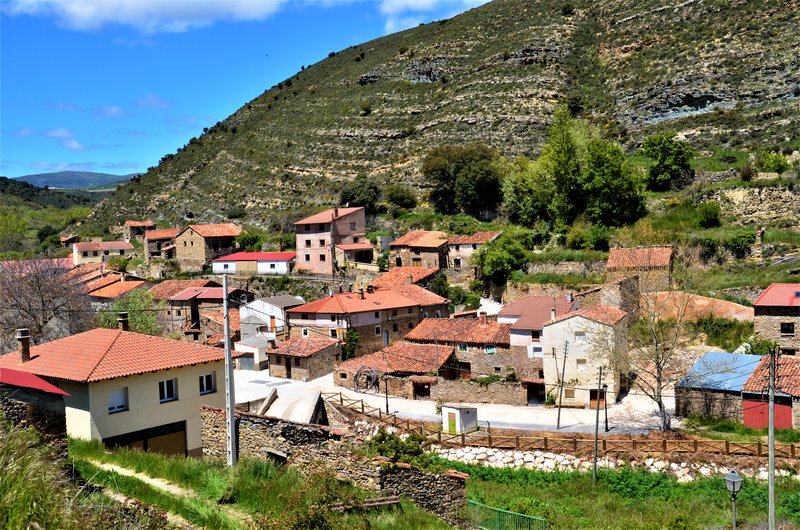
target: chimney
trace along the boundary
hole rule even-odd
[[[481,324],[486,324],[487,322],[487,313],[485,312],[479,312],[478,315],[479,320]]]
[[[129,327],[128,312],[119,312],[117,321],[118,325],[118,328],[123,331],[128,331]]]
[[[333,212],[333,219],[335,220],[338,216],[338,207],[334,207]]]
[[[411,285],[414,283],[413,279],[413,275],[411,274],[409,274],[407,278],[407,284]]]
[[[276,349],[277,347],[277,342],[275,339],[271,339],[269,340],[268,341],[270,349]]]
[[[551,308],[550,314],[551,320],[555,320],[556,316],[556,310],[555,306]]]
[[[363,288],[359,288],[358,291],[360,299],[365,299],[364,289]]]
[[[567,295],[567,302],[572,303],[573,301],[573,295],[570,291]]]
[[[30,353],[30,334],[28,328],[19,328],[17,332],[16,338],[18,342],[18,348],[19,352],[20,362],[23,363],[27,362],[31,360]]]
[[[372,294],[374,292],[374,288],[370,283],[367,287],[367,292],[368,294]]]

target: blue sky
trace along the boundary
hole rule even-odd
[[[473,0],[0,0],[0,175],[14,177],[32,173],[66,170],[106,172],[120,174],[145,171],[164,155],[176,149],[277,82],[343,48],[422,23],[449,17],[486,1]]]

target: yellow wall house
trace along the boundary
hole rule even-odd
[[[200,409],[201,404],[224,408],[224,350],[217,348],[114,329],[100,328],[36,346],[31,347],[27,330],[18,330],[18,351],[0,356],[0,370],[7,368],[30,372],[54,384],[72,396],[65,396],[66,423],[69,436],[102,441],[106,446],[129,446],[167,454],[202,456]]]

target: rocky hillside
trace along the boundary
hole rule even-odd
[[[333,201],[341,182],[362,172],[419,185],[419,160],[431,146],[478,141],[497,147],[508,156],[539,153],[554,106],[561,100],[632,149],[651,131],[667,128],[679,131],[700,149],[770,147],[800,136],[800,31],[800,0],[678,0],[668,5],[660,0],[497,0],[451,19],[435,22],[339,51],[262,93],[224,120],[115,193],[93,215],[97,227],[126,217],[179,218],[189,212],[203,220],[221,219],[225,210],[244,205],[251,222],[279,219],[291,208],[291,217]]]

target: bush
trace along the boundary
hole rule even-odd
[[[654,191],[665,191],[679,182],[691,171],[690,163],[693,156],[693,151],[685,142],[674,140],[674,133],[655,133],[644,140],[642,147],[642,154],[656,162],[648,169],[646,183],[648,189]]]
[[[743,258],[749,254],[752,247],[756,240],[756,236],[755,232],[746,231],[748,232],[741,232],[731,237],[725,241],[724,246],[736,257],[740,259]]]
[[[381,193],[380,187],[375,180],[362,173],[358,175],[355,179],[345,184],[342,188],[339,201],[340,205],[363,206],[368,213],[376,213],[377,206]]]
[[[765,151],[757,151],[755,159],[755,166],[762,171],[769,172],[782,173],[790,168],[790,166],[785,156],[780,153]]]
[[[742,166],[739,171],[739,175],[742,181],[748,182],[752,180],[755,172],[753,167],[751,163],[747,160]]]
[[[566,17],[567,16],[572,16],[575,12],[573,5],[570,3],[566,3],[562,5],[561,10],[561,15]]]
[[[417,205],[417,197],[415,192],[411,188],[397,184],[390,184],[383,189],[383,197],[387,202],[400,208],[411,209],[415,208]]]
[[[246,211],[244,207],[240,206],[236,206],[226,210],[225,214],[228,219],[235,219],[244,218],[246,215]]]
[[[721,210],[719,204],[713,201],[706,201],[698,205],[698,209],[699,219],[698,223],[700,228],[712,228],[720,226],[721,222],[720,223]]]
[[[359,107],[361,117],[362,116],[367,116],[371,114],[373,110],[373,107],[372,102],[364,100],[360,102]]]

